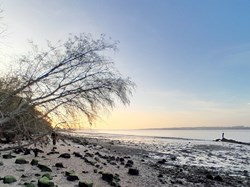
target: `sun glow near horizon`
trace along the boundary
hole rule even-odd
[[[186,112],[187,111],[179,112],[155,112],[135,111],[127,109],[125,110],[116,110],[108,116],[103,116],[103,119],[97,120],[91,128],[94,129],[132,129],[155,128],[162,128],[185,127],[213,126],[234,126],[240,125],[249,126],[250,122],[249,116],[250,110],[239,109],[231,110],[212,111]]]

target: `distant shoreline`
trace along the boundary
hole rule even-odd
[[[230,127],[181,127],[165,128],[152,128],[136,129],[132,129],[135,130],[250,130],[250,127],[240,126],[234,126]]]

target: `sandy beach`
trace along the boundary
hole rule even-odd
[[[118,140],[114,140],[91,138],[82,138],[70,136],[65,136],[59,140],[55,146],[51,143],[46,146],[37,145],[37,147],[30,146],[30,155],[26,149],[26,152],[11,151],[1,152],[1,161],[0,172],[1,180],[5,176],[10,175],[14,176],[17,181],[9,184],[4,184],[4,180],[0,181],[0,186],[28,186],[28,182],[38,186],[38,181],[44,174],[48,173],[52,177],[51,182],[60,187],[73,186],[79,186],[79,180],[90,187],[92,183],[94,187],[116,186],[129,187],[179,186],[250,186],[249,172],[248,168],[241,168],[238,173],[236,171],[230,172],[231,165],[225,166],[224,169],[213,167],[212,162],[218,165],[220,160],[225,160],[231,159],[233,163],[234,155],[223,154],[223,151],[230,151],[228,146],[231,146],[232,152],[234,151],[231,144],[221,144],[214,141],[214,145],[206,145],[196,144],[194,149],[192,143],[186,143],[187,146],[182,146],[177,142],[173,143],[168,147],[169,153],[162,154],[155,151],[146,149],[145,145],[141,143],[125,143]],[[235,165],[239,162],[241,157],[247,166],[249,159],[249,146],[242,146],[238,156]],[[33,159],[37,160],[38,164],[47,166],[52,170],[48,172],[41,171],[37,164],[31,165]],[[18,158],[22,158],[28,162],[20,164],[15,163]],[[196,159],[200,155],[200,162],[193,164],[188,160]],[[36,148],[43,152],[39,152],[36,158],[32,150]],[[65,173],[74,171],[74,177],[71,178]],[[202,164],[206,162],[211,162],[210,166]],[[11,155],[11,158],[6,159],[7,155]],[[215,154],[219,149],[220,155]],[[1,145],[1,148],[6,147],[6,145]],[[204,151],[202,156],[201,151]]]

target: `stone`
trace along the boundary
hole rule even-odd
[[[92,154],[87,152],[85,155],[85,157],[94,157],[94,154]]]
[[[119,187],[120,187],[120,184],[118,182],[114,181],[113,180],[110,184],[110,186]]]
[[[213,176],[211,174],[207,174],[206,177],[208,179],[213,180]]]
[[[110,165],[117,165],[116,162],[112,161],[111,160]]]
[[[13,183],[17,181],[15,177],[10,175],[8,175],[3,178],[3,183],[8,184]]]
[[[170,158],[173,162],[174,161],[178,158],[174,155],[171,155]]]
[[[75,171],[73,170],[69,171],[67,171],[66,170],[65,175],[68,176],[75,173]]]
[[[37,167],[38,163],[38,160],[34,159],[33,158],[30,164],[34,166],[35,164]]]
[[[25,148],[24,151],[24,155],[26,155],[31,154],[31,150],[27,148]]]
[[[219,181],[223,181],[222,177],[218,175],[214,177],[214,180]]]
[[[43,177],[47,177],[50,181],[51,180],[54,178],[48,173],[45,174],[41,176]]]
[[[72,153],[76,156],[74,157],[80,157],[81,159],[82,155],[78,152],[74,152]]]
[[[15,154],[19,154],[23,152],[23,149],[19,148],[17,149],[15,149],[14,152]]]
[[[38,187],[54,187],[55,186],[53,182],[49,180],[50,179],[45,176],[44,176],[42,177],[38,180]]]
[[[6,154],[1,156],[5,159],[9,159],[16,158],[16,156],[10,154]]]
[[[31,183],[25,182],[24,185],[24,187],[35,187],[35,185],[34,184],[30,182]]]
[[[30,163],[23,158],[19,158],[17,159],[16,159],[15,163],[18,164],[25,164]]]
[[[93,187],[93,183],[88,183],[83,181],[79,181],[78,186],[81,187]]]
[[[23,175],[22,173],[21,178],[27,178],[28,176],[24,174]]]
[[[58,151],[52,151],[48,153],[47,154],[47,155],[60,154]]]
[[[247,177],[249,175],[247,170],[244,170],[243,173],[243,175]]]
[[[35,157],[39,156],[38,155],[38,153],[44,153],[44,151],[37,148],[31,150],[34,152]]]
[[[134,163],[132,160],[128,160],[125,166],[126,167],[132,167]]]
[[[70,174],[68,177],[67,175],[67,180],[70,181],[74,181],[79,180],[78,176],[74,173]]]
[[[158,177],[158,178],[162,178],[163,176],[163,174],[159,174]]]
[[[56,162],[55,167],[60,168],[64,168],[63,163],[59,162],[61,163],[57,163]]]
[[[67,180],[70,181],[80,180],[79,179],[77,175],[76,175],[74,170],[70,170],[72,171],[66,171],[65,174],[67,176]]]
[[[67,159],[71,158],[70,154],[68,153],[64,153],[60,155],[59,158],[67,158]]]
[[[137,175],[139,175],[139,170],[134,168],[129,168],[128,173],[128,174],[133,175],[139,176]]]
[[[37,167],[43,172],[52,172],[52,170],[47,166],[46,165],[38,164]]]
[[[156,163],[161,164],[165,164],[166,162],[166,160],[164,159],[161,160]]]
[[[102,173],[102,179],[107,182],[111,183],[112,182],[114,177],[113,174],[109,173]]]

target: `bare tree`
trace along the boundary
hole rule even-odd
[[[113,42],[107,41],[104,35],[97,39],[93,39],[90,35],[82,34],[78,36],[69,36],[67,41],[56,46],[48,44],[48,50],[44,51],[40,51],[37,46],[33,46],[32,52],[20,58],[18,62],[20,68],[8,74],[0,79],[0,128],[4,129],[11,124],[20,129],[20,132],[25,132],[24,128],[28,126],[22,124],[33,123],[41,120],[56,119],[58,120],[65,116],[69,116],[82,115],[86,116],[90,124],[97,118],[99,111],[113,108],[118,100],[125,104],[129,104],[129,97],[134,89],[135,85],[129,78],[123,78],[114,66],[113,61],[105,56],[108,50],[117,50],[117,42]],[[27,114],[34,116],[28,119]]]

